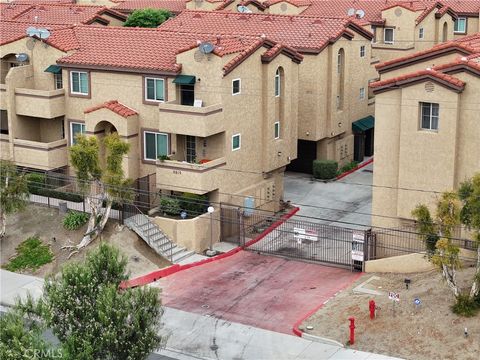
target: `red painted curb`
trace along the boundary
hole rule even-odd
[[[325,302],[324,302],[311,310],[294,324],[292,330],[292,332],[296,335],[300,337],[302,337],[303,332],[299,329],[299,327],[303,321],[304,321],[315,313],[324,306]],[[351,282],[347,284],[339,290],[337,291],[342,291],[353,283],[365,273],[361,272],[360,272]]]
[[[344,177],[364,167],[368,165],[374,161],[374,158],[372,158],[367,161],[363,163],[360,164],[354,168],[336,177],[336,180],[342,179]]]
[[[193,263],[182,265],[176,264],[166,268],[154,271],[148,274],[132,279],[120,283],[120,289],[124,289],[146,285],[159,279],[173,274],[183,270],[185,270],[229,257],[259,241],[288,219],[298,212],[300,209],[296,207],[288,213],[284,215],[277,221],[271,225],[254,239],[251,240],[242,247],[235,248],[227,252],[214,257],[201,260]]]

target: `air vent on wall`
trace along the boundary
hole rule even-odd
[[[435,88],[435,86],[433,82],[429,82],[425,83],[425,91],[428,92],[433,92]]]

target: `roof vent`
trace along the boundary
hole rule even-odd
[[[197,13],[193,15],[193,18],[202,18],[201,14]]]
[[[402,9],[398,8],[396,8],[394,12],[394,14],[398,17],[400,17],[402,14]]]
[[[286,3],[282,3],[280,7],[280,8],[282,12],[286,12],[288,9],[288,7]]]
[[[428,92],[432,92],[435,90],[435,86],[434,83],[429,81],[425,83],[425,91]]]
[[[269,16],[266,17],[261,20],[263,21],[267,21],[272,22],[273,20],[274,19]]]

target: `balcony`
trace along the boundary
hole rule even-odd
[[[21,88],[16,88],[15,91],[16,111],[17,115],[45,118],[50,119],[65,115],[65,89],[51,90],[41,90]]]
[[[48,170],[57,168],[68,165],[67,144],[67,139],[62,139],[47,143],[20,139],[14,139],[14,160],[16,164],[20,166],[31,167]]]
[[[227,160],[223,157],[202,164],[196,164],[178,161],[169,160],[161,161],[157,161],[156,181],[159,188],[167,190],[205,194],[219,188],[221,177],[214,169],[224,166]]]
[[[160,118],[159,125],[160,132],[190,135],[190,136],[207,137],[225,131],[223,107],[221,104],[212,105],[204,107],[197,107],[182,105],[175,102],[159,103]]]
[[[4,84],[0,84],[0,110],[7,110],[7,98],[6,85]]]

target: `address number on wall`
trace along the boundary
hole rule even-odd
[[[179,170],[173,170],[173,173],[176,174],[181,174],[183,173]]]

